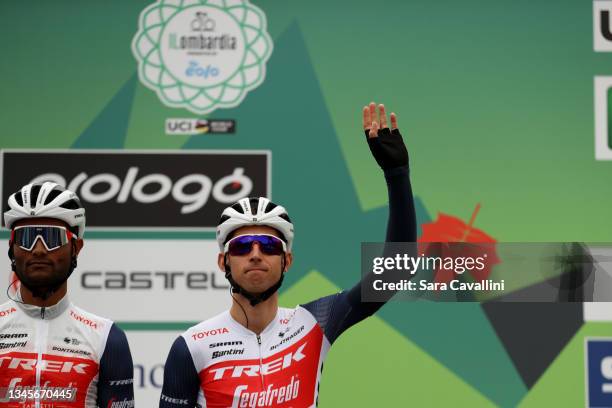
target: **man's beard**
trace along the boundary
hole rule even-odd
[[[62,273],[55,272],[50,278],[37,278],[33,279],[29,277],[22,271],[20,271],[18,267],[15,267],[15,272],[21,284],[31,292],[33,296],[45,300],[47,299],[61,287],[71,274],[70,268]]]

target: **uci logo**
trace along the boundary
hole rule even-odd
[[[585,360],[586,364],[587,387],[586,394],[588,407],[608,407],[612,406],[612,338],[593,338],[585,340],[586,356]]]

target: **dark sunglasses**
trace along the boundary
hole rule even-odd
[[[241,256],[248,255],[251,251],[254,243],[257,242],[261,252],[267,255],[280,255],[286,252],[286,243],[274,235],[260,234],[255,234],[253,235],[240,235],[233,238],[225,244],[224,251],[233,256]]]
[[[62,226],[46,225],[27,225],[17,227],[12,230],[11,233],[10,241],[17,244],[22,249],[28,251],[32,251],[38,239],[40,238],[47,251],[52,251],[61,247],[69,243],[74,236],[74,234]]]

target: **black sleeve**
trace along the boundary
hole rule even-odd
[[[119,402],[126,402],[126,406],[130,406],[130,402],[134,400],[133,377],[133,363],[127,339],[125,333],[114,324],[111,327],[103,354],[100,361],[99,371],[97,403],[98,407],[106,407],[114,401]]]
[[[186,407],[191,408],[196,406],[200,385],[199,377],[194,364],[191,354],[183,337],[179,336],[174,342],[167,358],[164,370],[164,378],[162,391],[159,408],[167,408]]]
[[[381,302],[361,302],[361,284],[367,284],[374,278],[371,274],[364,278],[351,289],[337,294],[321,298],[307,304],[303,305],[317,320],[329,342],[333,343],[341,333],[353,325],[373,314],[385,303]],[[386,237],[386,242],[416,242],[416,214],[409,177],[409,170],[407,165],[384,171],[388,188],[389,202],[389,214]],[[390,299],[391,295],[386,300]]]

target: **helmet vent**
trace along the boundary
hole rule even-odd
[[[61,208],[64,208],[74,210],[81,208],[81,207],[77,201],[73,199],[72,199],[60,205]]]
[[[30,198],[30,204],[33,208],[36,204],[36,200],[37,202],[38,197],[41,187],[41,185],[37,184],[32,186]]]
[[[21,206],[25,205],[24,204],[23,202],[23,198],[21,193],[19,190],[19,192],[15,194],[15,199],[17,203]]]
[[[53,189],[47,196],[44,202],[44,205],[46,205],[53,201],[55,198],[61,194],[61,191],[57,189]]]
[[[276,207],[277,207],[277,205],[271,202],[268,202],[268,203],[265,209],[264,208],[264,213],[267,213],[272,210]]]
[[[238,203],[235,204],[230,207],[232,208],[238,212],[243,214],[244,212],[241,205]]]
[[[251,210],[251,214],[256,214],[258,209],[259,199],[257,198],[250,198],[249,201],[250,206]]]

